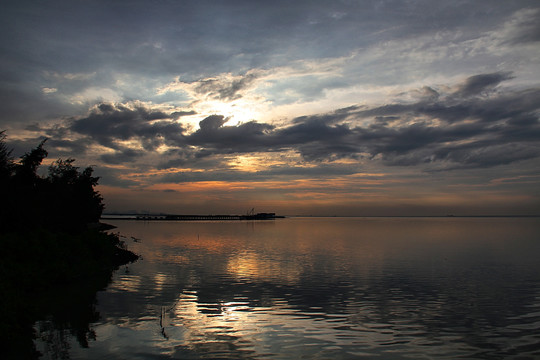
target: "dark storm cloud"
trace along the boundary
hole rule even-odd
[[[171,113],[170,116],[175,119],[177,119],[184,116],[195,115],[196,113],[196,112],[192,110],[193,111],[180,111]]]
[[[358,111],[355,115],[362,118],[400,116],[403,120],[405,116],[417,117],[422,116],[433,119],[439,119],[449,123],[458,122],[468,118],[478,121],[493,122],[504,119],[514,120],[524,116],[528,117],[538,109],[538,98],[540,89],[534,88],[517,91],[507,91],[496,94],[491,94],[484,92],[488,89],[492,89],[502,81],[511,78],[507,73],[488,74],[476,75],[468,78],[456,88],[459,88],[442,100],[436,97],[409,104],[390,104],[365,110]]]
[[[81,139],[76,141],[72,140],[64,139],[64,140],[56,138],[48,138],[46,146],[49,151],[49,157],[52,158],[69,156],[70,157],[75,157],[80,155],[86,153],[88,147],[92,145],[92,141],[88,139]]]
[[[148,109],[141,105],[130,107],[120,104],[113,105],[113,104],[102,103],[95,107],[87,117],[74,120],[70,127],[71,131],[84,135],[92,139],[101,145],[108,147],[112,149],[126,151],[117,141],[134,139],[140,142],[145,150],[153,151],[159,146],[165,143],[171,142],[177,145],[183,143],[183,136],[184,128],[179,124],[171,120],[171,115],[158,111]]]
[[[218,130],[221,127],[228,121],[223,117],[225,116],[218,115],[212,115],[208,117],[199,122],[200,129],[199,132],[203,132],[206,133]]]
[[[509,73],[493,73],[489,74],[482,74],[469,77],[456,93],[456,94],[460,96],[467,97],[481,94],[482,92],[493,89],[495,86],[499,85],[502,81],[507,80],[512,78]]]
[[[422,102],[409,105],[387,106],[357,113],[362,117],[372,113],[398,116],[408,120],[415,119],[414,124],[390,126],[387,121],[377,122],[366,128],[356,129],[361,147],[372,156],[380,155],[391,165],[414,165],[424,163],[449,162],[451,167],[481,167],[492,166],[540,156],[540,125],[537,114],[540,107],[540,89],[529,89],[522,91],[511,91],[488,98],[467,99],[457,104],[452,98],[446,104],[444,100],[433,103]],[[469,86],[479,79],[485,80],[491,77],[476,77],[468,79],[461,88],[476,88],[474,94],[481,92],[484,86]],[[442,124],[432,125],[433,120],[443,121]],[[482,82],[491,86],[496,80]]]
[[[514,142],[505,144],[486,144],[482,146],[475,144],[471,146],[448,147],[444,147],[438,150],[435,154],[435,158],[450,160],[456,165],[448,167],[463,168],[480,168],[512,163],[512,162],[534,158],[540,156],[540,148],[533,144],[522,144]]]
[[[227,120],[222,115],[213,115],[206,118],[200,122],[200,129],[186,137],[186,143],[191,145],[204,147],[207,151],[215,153],[242,153],[263,150],[272,150],[273,143],[269,140],[271,132],[275,128],[272,125],[259,123],[252,121],[234,126],[223,126]]]

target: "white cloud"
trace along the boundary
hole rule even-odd
[[[45,94],[49,94],[54,93],[58,91],[58,89],[56,88],[43,87],[42,90],[43,93]]]

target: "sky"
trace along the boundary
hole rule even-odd
[[[0,128],[17,158],[46,138],[49,155],[42,170],[57,159],[75,158],[79,167],[93,166],[100,181],[98,189],[104,198],[107,212],[139,212],[185,214],[242,214],[251,210],[289,215],[540,215],[540,1],[331,0],[293,1],[217,0],[96,1],[92,0],[46,1],[4,0],[0,17]]]

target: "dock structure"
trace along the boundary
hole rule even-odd
[[[267,220],[279,218],[282,218],[282,216],[278,216],[274,213],[256,213],[258,214],[238,215],[138,215],[135,220],[143,220],[148,221],[153,220],[176,221],[198,221],[203,220],[210,221],[233,220]]]

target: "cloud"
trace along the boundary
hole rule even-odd
[[[142,103],[117,104],[103,103],[93,108],[87,116],[75,119],[66,127],[50,128],[48,133],[65,142],[54,145],[69,147],[68,134],[75,134],[90,142],[109,148],[108,152],[101,155],[101,160],[110,164],[134,162],[149,154],[160,154],[160,161],[152,166],[162,169],[169,167],[214,168],[218,166],[227,169],[227,161],[224,157],[255,153],[296,152],[308,163],[330,163],[343,159],[380,161],[390,166],[420,166],[427,171],[462,168],[479,168],[507,164],[540,156],[540,124],[538,118],[540,107],[540,88],[516,89],[501,86],[496,92],[492,90],[511,78],[510,73],[486,73],[468,77],[458,84],[437,90],[427,86],[411,90],[413,103],[393,103],[372,107],[354,105],[327,113],[296,117],[282,127],[254,121],[227,126],[228,118],[222,115],[211,115],[201,120],[196,131],[187,134],[187,127],[181,123],[181,116],[191,112],[174,112],[155,109]]]
[[[498,73],[482,74],[469,77],[459,88],[456,94],[460,96],[466,97],[478,95],[486,91],[491,90],[505,80],[512,79],[511,74],[507,72],[508,73]]]
[[[220,154],[214,154],[213,152],[195,147],[187,146],[180,148],[171,148],[161,155],[159,161],[153,165],[159,170],[163,170],[179,168],[184,168],[186,167],[194,171],[212,169],[212,170],[229,169],[232,167],[228,164],[228,159]]]
[[[108,88],[93,87],[89,87],[80,92],[69,96],[69,101],[76,104],[81,104],[99,102],[107,101],[110,102],[116,102],[122,100],[122,96],[116,91],[112,89]]]
[[[314,177],[318,179],[325,179],[355,174],[358,170],[357,166],[351,166],[351,164],[337,164],[328,163],[313,167],[277,165],[268,167],[267,169],[259,171],[241,171],[230,168],[216,169],[210,168],[205,171],[183,171],[169,172],[160,177],[157,181],[161,183],[176,183],[206,181],[228,181],[259,182],[264,181],[270,178],[275,179],[283,178],[288,180],[295,179],[301,179],[307,177]]]
[[[190,82],[181,81],[179,77],[174,81],[164,86],[158,90],[158,94],[164,94],[168,92],[177,92],[179,91],[188,93],[191,97],[197,101],[202,99],[211,100],[219,100],[227,102],[237,100],[243,97],[244,92],[251,87],[262,72],[257,70],[252,70],[245,74],[235,75],[228,73],[222,74],[218,76],[205,78]]]
[[[242,96],[241,92],[250,86],[257,77],[255,73],[251,72],[243,76],[233,76],[229,74],[228,76],[220,78],[214,78],[201,80],[192,84],[195,92],[207,96],[207,97],[221,100],[230,101],[238,99]]]
[[[536,8],[524,8],[526,9],[521,9],[515,12],[509,20],[505,23],[501,32],[504,38],[503,42],[506,43],[522,44],[540,42],[540,9]]]
[[[188,116],[197,114],[195,111],[191,110],[189,111],[176,111],[170,114],[171,117],[176,119],[184,116]]]
[[[59,90],[56,88],[52,88],[44,87],[43,86],[42,91],[45,94],[49,94],[57,92]]]
[[[263,150],[272,151],[274,145],[270,139],[270,135],[275,126],[252,121],[232,126],[223,126],[228,120],[221,115],[212,115],[200,121],[200,128],[190,135],[185,138],[186,143],[190,145],[202,147],[209,153],[220,153],[224,154],[231,153],[243,153]]]
[[[451,160],[454,165],[451,165],[445,169],[458,168],[481,168],[513,163],[514,162],[538,157],[540,154],[540,148],[531,144],[521,144],[516,142],[504,144],[486,144],[482,146],[461,146],[453,148],[451,147],[444,147],[436,151],[435,156],[440,159]]]
[[[510,90],[487,94],[481,98],[475,96],[510,78],[509,74],[481,74],[467,78],[457,86],[459,97],[455,98],[455,93],[449,93],[441,98],[434,96],[411,104],[392,104],[366,109],[353,107],[327,114],[297,118],[290,127],[276,130],[275,137],[282,140],[282,146],[293,146],[308,160],[324,160],[348,157],[382,158],[387,165],[411,166],[447,163],[448,168],[493,166],[540,156],[540,124],[538,120],[538,112],[540,108],[540,89]],[[352,126],[356,123],[368,123],[363,126]],[[508,153],[503,155],[505,149]]]
[[[100,156],[100,160],[107,164],[121,164],[134,161],[143,156],[145,153],[144,151],[140,150],[126,148],[119,151],[113,152],[115,153],[105,154]]]
[[[182,125],[174,121],[171,117],[178,117],[177,113],[170,114],[160,111],[150,109],[141,104],[119,104],[101,103],[92,109],[88,116],[73,120],[69,128],[73,132],[89,137],[101,145],[116,150],[125,150],[122,141],[134,140],[141,147],[148,151],[153,151],[161,145],[169,143],[177,145],[182,144],[185,130]]]
[[[455,87],[458,91],[440,94],[431,88],[423,87],[422,92],[429,94],[416,103],[402,104],[391,104],[367,109],[353,106],[325,114],[299,117],[292,120],[290,125],[278,128],[253,122],[237,126],[223,126],[227,120],[219,116],[209,117],[201,122],[201,129],[186,138],[187,143],[198,146],[213,154],[228,154],[255,151],[280,151],[291,149],[300,153],[306,161],[333,161],[344,158],[382,159],[387,165],[413,166],[418,165],[439,167],[444,163],[446,168],[469,167],[488,167],[540,156],[540,127],[537,114],[540,107],[540,89],[507,90],[494,93],[488,91],[511,77],[509,73],[488,73],[469,77]]]
[[[221,115],[212,115],[208,117],[199,122],[200,130],[198,131],[207,133],[210,132],[215,131],[219,128],[223,126],[223,124],[227,122],[227,119],[223,118],[225,117]]]

